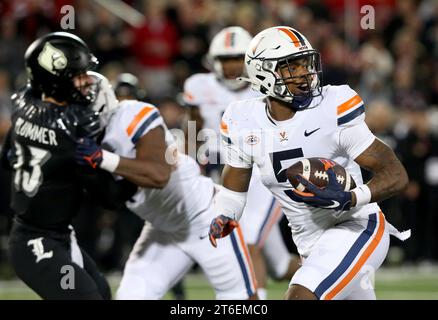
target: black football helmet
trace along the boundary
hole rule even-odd
[[[98,63],[97,59],[90,51],[85,42],[75,35],[65,32],[54,32],[46,35],[36,40],[30,45],[26,51],[25,56],[26,69],[30,83],[33,89],[41,92],[48,96],[52,97],[59,101],[84,105],[90,103],[94,99],[92,90],[85,95],[84,91],[74,85],[73,78],[78,75],[83,74],[87,71],[95,69]]]

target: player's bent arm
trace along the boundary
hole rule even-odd
[[[366,184],[370,192],[371,198],[368,202],[378,202],[391,197],[401,192],[407,187],[409,180],[406,170],[391,148],[385,144],[380,140],[377,137],[372,144],[363,152],[358,156],[355,160],[361,167],[370,171],[373,173],[373,178]],[[352,194],[352,205],[355,206],[361,199],[357,202],[355,191]]]
[[[136,145],[136,159],[130,159],[121,157],[118,165],[114,173],[115,173],[127,179],[138,186],[148,188],[162,188],[166,186],[170,178],[172,167],[166,160],[165,155],[167,147],[165,139],[165,130],[161,126],[151,130],[139,139]]]

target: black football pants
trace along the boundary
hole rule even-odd
[[[45,231],[14,221],[9,240],[9,259],[18,277],[43,299],[58,299],[67,300],[92,299],[96,300],[105,299],[111,299],[111,290],[104,276],[98,271],[95,263],[77,244],[72,233],[63,234]]]

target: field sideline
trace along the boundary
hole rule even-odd
[[[430,268],[418,268],[380,269],[376,277],[376,290],[378,299],[391,300],[438,300],[438,267],[432,267]],[[214,293],[206,279],[201,273],[191,273],[184,279],[188,294],[188,299],[210,300],[214,298]],[[12,280],[8,281],[0,281],[0,300],[29,300],[38,299],[38,296],[29,289],[19,280]],[[284,293],[289,282],[276,282],[270,281],[268,285],[268,299],[282,299]],[[114,292],[117,288],[120,279],[120,275],[113,275],[108,277]],[[173,298],[168,294],[165,299]]]

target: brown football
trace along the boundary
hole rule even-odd
[[[322,158],[306,158],[294,164],[287,169],[287,178],[294,188],[300,191],[306,191],[304,186],[297,180],[296,176],[300,174],[318,187],[325,187],[328,182],[328,176],[324,169],[327,167],[332,166],[335,172],[338,182],[343,185],[344,191],[349,191],[356,187],[356,183],[348,172],[342,166],[331,160]]]

